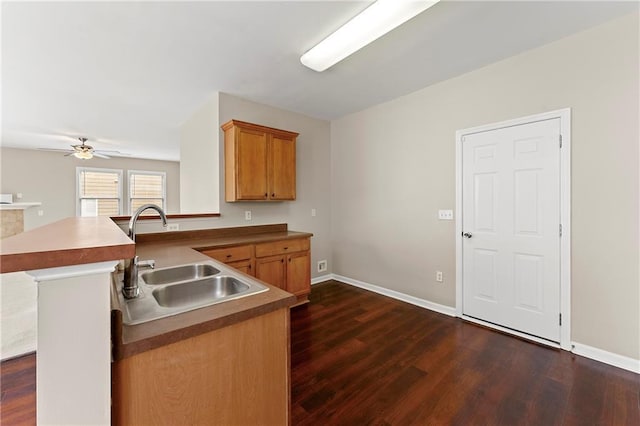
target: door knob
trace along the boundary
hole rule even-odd
[[[463,232],[462,235],[463,237],[471,239],[469,238],[472,238],[472,234],[467,232]]]

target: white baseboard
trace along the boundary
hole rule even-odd
[[[333,274],[325,274],[327,275],[320,276],[312,279],[311,281],[311,285],[314,285],[323,282],[333,279]]]
[[[455,308],[439,304],[399,292],[350,278],[335,274],[332,274],[332,278],[339,281],[380,294],[408,303],[424,308],[453,317],[457,316]]]
[[[586,345],[572,341],[572,353],[623,369],[639,374],[640,374],[640,360],[624,356]]]

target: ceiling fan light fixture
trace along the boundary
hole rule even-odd
[[[73,156],[80,159],[87,160],[93,158],[93,156],[92,152],[88,151],[77,151],[73,153]]]
[[[303,55],[300,59],[302,64],[320,73],[397,27],[429,8],[440,0],[421,1],[413,0],[378,0],[367,8]]]

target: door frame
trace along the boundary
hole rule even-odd
[[[571,108],[556,110],[460,130],[456,130],[456,207],[455,211],[456,265],[456,315],[461,318],[547,345],[561,348],[565,350],[571,350]],[[488,131],[556,118],[560,119],[560,132],[562,139],[562,146],[560,150],[560,222],[562,226],[562,236],[560,240],[560,312],[562,320],[560,328],[560,341],[559,345],[544,339],[494,324],[462,315],[463,301],[462,234],[462,220],[463,216],[462,205],[462,143],[465,135]]]

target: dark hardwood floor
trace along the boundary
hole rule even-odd
[[[35,354],[31,354],[0,363],[0,425],[4,426],[23,425],[36,425],[36,359]]]
[[[640,425],[640,376],[566,352],[534,344],[456,319],[337,282],[328,282],[314,286],[309,305],[292,310],[292,416],[294,425],[608,425]]]
[[[341,283],[332,281],[314,286],[309,304],[292,309],[292,425],[630,425],[640,425],[640,376],[563,351],[547,348]],[[35,425],[35,356],[31,355],[2,363],[0,425]]]

